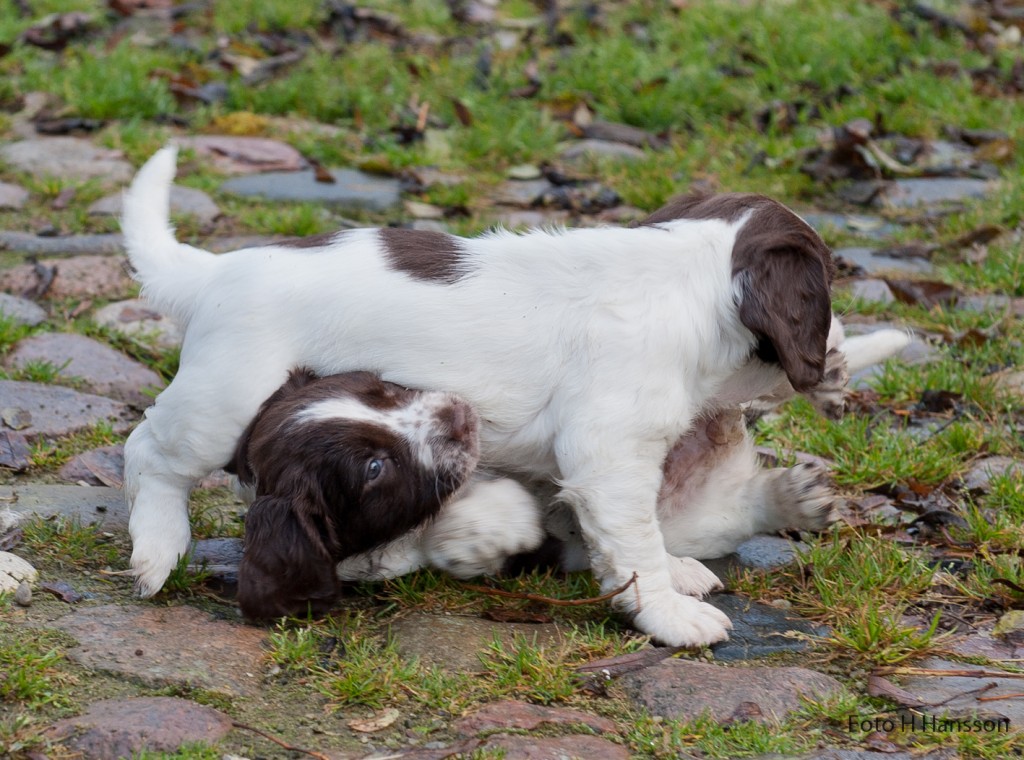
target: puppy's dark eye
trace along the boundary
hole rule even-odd
[[[367,464],[366,471],[366,478],[367,482],[371,482],[380,476],[384,468],[384,460],[380,459],[373,459]]]

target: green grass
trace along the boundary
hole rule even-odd
[[[663,136],[668,145],[635,161],[595,160],[571,169],[615,189],[627,204],[650,210],[693,184],[766,193],[794,205],[850,211],[799,168],[826,129],[860,117],[912,138],[943,138],[945,126],[1005,129],[1015,149],[999,166],[1000,191],[942,217],[913,217],[892,239],[941,244],[932,276],[966,293],[1024,297],[1024,263],[1017,229],[1024,218],[1024,98],[995,95],[976,86],[968,70],[994,64],[1007,75],[1020,51],[1012,47],[992,52],[883,3],[825,0],[773,3],[622,1],[558,4],[560,15],[550,31],[536,2],[501,2],[502,45],[485,28],[458,23],[445,0],[368,0],[359,6],[391,14],[410,36],[398,45],[362,27],[352,42],[324,29],[328,5],[290,0],[241,0],[182,15],[173,44],[158,33],[111,38],[118,19],[101,0],[34,0],[26,17],[13,2],[0,2],[0,42],[13,48],[0,58],[0,139],[12,138],[19,98],[33,91],[49,92],[53,114],[106,120],[92,140],[138,165],[176,133],[227,132],[280,138],[327,166],[357,166],[389,175],[427,163],[463,177],[456,187],[434,187],[413,199],[470,212],[446,221],[456,232],[473,234],[490,226],[498,213],[489,196],[514,164],[562,163],[556,151],[573,135],[566,119],[583,104],[598,118],[633,125]],[[778,450],[787,464],[798,451],[825,457],[840,491],[858,499],[867,489],[934,488],[949,496],[966,525],[929,540],[894,540],[911,514],[891,525],[838,529],[814,538],[788,569],[740,573],[735,587],[757,599],[778,600],[832,627],[814,653],[853,672],[880,664],[905,663],[943,648],[943,631],[963,603],[992,613],[1021,606],[1024,578],[1024,477],[997,477],[989,494],[962,494],[957,481],[983,455],[1022,457],[1020,398],[997,388],[993,374],[1024,365],[1022,320],[1001,312],[862,303],[839,293],[836,312],[914,327],[931,335],[935,354],[924,363],[889,362],[861,397],[863,406],[840,422],[823,421],[805,402],[792,403],[757,428],[758,442]],[[582,661],[633,651],[645,643],[605,604],[569,609],[483,594],[438,573],[424,571],[384,583],[363,585],[345,600],[343,612],[323,620],[285,620],[269,634],[274,687],[305,689],[332,711],[399,705],[416,730],[426,725],[425,715],[512,697],[614,712],[620,705],[582,695],[573,668]],[[621,721],[630,750],[639,757],[796,755],[824,745],[861,746],[865,736],[845,736],[843,715],[890,709],[888,704],[853,697],[811,706],[770,733],[748,723],[681,722],[637,715]],[[476,675],[450,674],[401,657],[386,633],[388,621],[410,610],[460,614],[544,612],[568,632],[560,646],[540,647],[525,638],[487,647]],[[189,219],[176,220],[181,237],[201,245],[208,234],[309,235],[347,225],[408,221],[396,213],[343,215],[318,205],[232,198],[218,191],[223,179],[206,160],[184,150],[178,182],[214,195],[226,215],[209,229]],[[87,205],[111,190],[102,183],[18,172],[0,163],[0,179],[21,183],[32,195],[25,211],[0,211],[0,228],[75,233],[116,231],[117,220],[88,216]],[[58,703],[63,683],[59,644],[14,649],[0,628],[0,655],[21,662],[19,674],[0,683],[24,696],[3,699],[17,709],[0,715],[0,746],[20,751],[38,741],[34,717]],[[25,551],[67,571],[125,565],[126,547],[97,529],[65,521],[37,521],[25,525]],[[110,344],[170,380],[178,369],[179,352],[93,324],[89,312],[67,318],[79,303],[52,303],[48,322],[31,329],[0,316],[0,356],[36,332],[67,328]],[[20,43],[17,36],[47,12],[93,12],[93,31],[54,53]],[[76,453],[122,440],[106,424],[63,439],[34,444],[29,478],[48,477]],[[195,492],[190,505],[196,537],[241,535],[238,505],[230,494],[217,489]],[[600,593],[589,573],[564,578],[535,573],[494,583],[500,590],[579,599]],[[295,47],[303,58],[263,83],[251,84],[217,60],[220,45],[258,60]],[[945,741],[966,757],[1001,758],[1021,749],[1015,737],[962,735]],[[171,75],[226,86],[225,101],[201,105],[171,94]],[[196,601],[206,579],[183,564],[173,574],[166,603]],[[74,384],[52,363],[2,370],[7,379]],[[981,256],[950,244],[981,225],[1007,229]],[[960,394],[954,411],[935,413],[917,406],[927,390]],[[428,130],[420,139],[403,144],[393,128],[413,124],[422,105],[429,104]],[[757,126],[763,108],[797,103],[795,121]],[[870,243],[845,229],[827,234],[833,245]],[[542,85],[533,97],[518,97],[531,65]],[[220,750],[190,746],[166,757],[209,758]],[[947,552],[965,561],[956,575],[935,566]],[[956,62],[960,73],[935,75],[934,62]],[[66,209],[51,207],[60,193],[75,190]],[[471,115],[471,125],[460,122],[455,100]],[[331,126],[328,134],[305,125],[301,119]],[[864,689],[856,674],[846,679],[856,694]],[[8,251],[4,266],[23,262]]]
[[[103,530],[97,524],[82,524],[78,520],[62,517],[36,518],[21,524],[24,545],[35,554],[64,569],[103,568],[116,563],[120,555],[120,548],[115,541],[115,536]]]

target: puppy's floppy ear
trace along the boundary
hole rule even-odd
[[[274,496],[263,496],[254,501],[247,512],[244,551],[238,574],[238,600],[243,614],[248,618],[260,620],[311,612],[315,614],[326,612],[340,592],[340,582],[337,577],[334,561],[320,536],[315,523],[293,507],[292,500]]]
[[[827,340],[831,319],[830,278],[830,253],[823,243],[805,234],[785,236],[770,232],[751,236],[737,244],[733,254],[733,275],[740,288],[739,316],[742,323],[759,338],[757,354],[763,361],[779,361],[795,391],[804,391],[820,383],[824,372]]]

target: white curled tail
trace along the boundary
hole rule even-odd
[[[133,276],[142,286],[142,296],[156,307],[164,310],[184,327],[190,319],[200,291],[209,279],[216,260],[212,254],[177,241],[169,219],[170,191],[176,171],[176,147],[165,147],[152,156],[139,171],[124,196],[121,225],[128,257],[135,271]]]

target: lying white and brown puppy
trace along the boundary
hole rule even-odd
[[[819,532],[836,519],[835,496],[824,467],[805,463],[790,467],[765,467],[760,464],[745,419],[752,412],[770,412],[794,394],[781,386],[762,398],[700,418],[671,448],[664,463],[656,512],[667,552],[677,557],[703,559],[724,557],[754,535],[789,530]],[[521,497],[506,503],[488,504],[478,500],[451,499],[434,520],[377,549],[350,557],[337,567],[342,580],[383,580],[426,567],[442,570],[460,578],[497,574],[506,568],[516,553],[531,550],[532,519],[539,520],[546,536],[557,540],[553,560],[563,571],[584,570],[589,564],[577,521],[571,511],[548,494],[536,493],[537,501],[531,506]],[[823,382],[805,394],[816,408],[831,419],[842,416],[847,375],[893,357],[909,343],[909,334],[899,330],[885,330],[846,339],[840,321],[833,319],[827,368]],[[549,540],[545,560],[552,560]]]
[[[408,390],[361,371],[317,379],[310,371],[298,370],[263,405],[241,438],[229,468],[255,496],[246,516],[245,552],[239,569],[239,602],[245,616],[258,619],[326,610],[339,591],[335,567],[339,561],[397,538],[436,515],[446,500],[465,484],[479,461],[478,422],[474,410],[452,394]]]
[[[236,442],[267,397],[300,365],[322,375],[365,369],[405,386],[452,390],[480,414],[481,460],[489,467],[555,486],[581,527],[591,567],[607,591],[637,576],[637,584],[613,599],[639,629],[670,645],[699,645],[726,639],[730,622],[722,612],[698,599],[715,579],[699,562],[674,557],[666,550],[656,511],[663,464],[671,446],[700,419],[767,394],[783,381],[804,392],[823,380],[830,320],[831,252],[814,230],[784,206],[764,196],[745,194],[687,198],[670,203],[636,227],[497,233],[470,239],[430,232],[367,229],[216,255],[176,242],[168,223],[169,190],[175,171],[175,151],[165,148],[141,169],[125,198],[123,226],[127,250],[146,297],[185,327],[180,369],[125,445],[125,477],[137,588],[142,595],[155,594],[191,541],[186,498],[195,481],[230,460]]]

